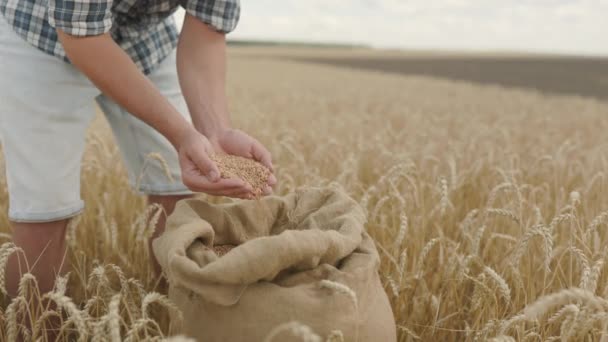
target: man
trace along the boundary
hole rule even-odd
[[[127,165],[131,182],[153,202],[162,204],[168,214],[172,211],[176,201],[199,191],[214,195],[249,198],[253,192],[250,186],[238,179],[220,179],[217,167],[209,158],[213,152],[222,152],[255,159],[273,170],[270,153],[258,141],[241,131],[231,128],[225,91],[225,34],[233,30],[239,20],[239,0],[0,0],[0,69],[0,136],[4,151],[9,195],[9,217],[12,226],[14,243],[23,249],[25,256],[12,256],[7,266],[7,287],[10,294],[15,295],[21,273],[19,265],[27,261],[43,293],[52,289],[55,275],[64,272],[65,234],[67,220],[81,211],[83,206],[80,196],[80,162],[84,147],[85,131],[93,116],[93,111],[83,107],[95,99],[108,119]],[[160,168],[150,167],[140,176],[146,155],[156,151],[166,159],[174,176],[183,182],[170,183]],[[181,4],[187,13],[179,38],[171,15]],[[271,175],[265,193],[269,193],[276,180]],[[164,220],[157,228],[154,238],[164,229]]]

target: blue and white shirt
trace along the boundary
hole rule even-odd
[[[189,13],[220,32],[227,33],[235,29],[240,15],[240,0],[0,0],[0,12],[19,35],[40,50],[68,61],[64,50],[60,43],[55,28],[75,36],[90,36],[103,34],[109,32],[113,38],[130,56],[143,73],[150,73],[177,45],[178,32],[172,15],[180,5]]]

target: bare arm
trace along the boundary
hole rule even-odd
[[[121,105],[128,111],[153,127],[169,140],[177,150],[179,137],[187,132],[192,126],[188,123],[150,81],[138,69],[130,58],[113,40],[109,34],[86,37],[77,37],[66,34],[58,30],[59,39],[72,63],[84,74],[105,94]]]
[[[231,125],[228,110],[227,99],[225,90],[226,84],[226,46],[225,35],[214,30],[190,14],[186,14],[177,49],[177,67],[181,88],[188,105],[194,126],[202,133],[211,138],[215,137],[222,131],[228,129]]]
[[[226,44],[225,35],[216,31],[201,21],[187,13],[179,40],[177,54],[177,66],[180,84],[190,112],[194,126],[201,132],[208,137],[216,150],[220,150],[227,153],[257,160],[272,170],[273,168],[270,153],[260,142],[241,131],[232,128],[228,109],[226,91]],[[271,175],[267,192],[271,191],[270,187],[276,183],[276,179]]]
[[[130,58],[113,40],[109,34],[83,37],[74,37],[57,29],[59,38],[71,62],[84,74],[105,94],[131,113],[154,128],[169,140],[178,152],[182,171],[182,180],[190,189],[217,195],[245,197],[251,188],[239,180],[219,180],[219,172],[216,165],[209,159],[209,154],[213,152],[213,148],[207,138],[201,134],[186,120],[182,116],[136,66]]]

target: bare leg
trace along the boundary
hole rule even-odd
[[[67,220],[45,223],[21,223],[11,222],[13,233],[13,243],[24,251],[14,253],[8,258],[6,269],[6,285],[9,296],[13,298],[17,296],[20,279],[26,273],[30,273],[37,279],[39,294],[43,294],[51,291],[54,286],[56,276],[65,274],[70,268],[65,239]],[[46,331],[43,335],[48,340],[55,340],[59,322],[52,319],[46,324]],[[24,317],[26,326],[31,329],[31,321],[37,314],[33,313],[34,317]],[[25,299],[34,303],[39,303],[39,297]],[[24,341],[23,336],[19,336],[17,341]],[[48,304],[40,303],[44,306]]]
[[[7,291],[11,297],[16,296],[18,289],[18,285],[22,275],[29,272],[35,276],[39,285],[39,289],[41,294],[48,292],[53,288],[56,276],[65,274],[69,269],[69,261],[66,254],[67,249],[65,239],[67,220],[45,223],[20,223],[12,222],[11,224],[13,231],[13,241],[15,245],[23,249],[23,253],[13,253],[8,260],[6,270]]]
[[[151,195],[147,197],[150,204],[156,203],[159,204],[164,208],[166,215],[162,215],[158,221],[154,232],[148,242],[149,243],[150,251],[152,251],[152,241],[159,236],[164,232],[167,215],[170,215],[173,211],[177,202],[177,201],[188,198],[192,198],[192,195],[177,195],[171,196]],[[151,261],[153,264],[154,269],[157,276],[161,274],[161,268],[154,256]]]

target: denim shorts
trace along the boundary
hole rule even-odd
[[[163,195],[182,195],[191,193],[182,183],[177,154],[171,144],[161,135],[152,128],[126,111],[99,91],[88,79],[72,66],[57,58],[44,54],[20,38],[0,16],[0,141],[3,147],[9,196],[9,219],[19,222],[49,222],[71,217],[82,211],[84,204],[80,195],[81,160],[84,149],[86,131],[95,114],[94,99],[105,115],[112,129],[128,170],[131,184],[144,194]],[[168,100],[189,120],[187,107],[179,86],[176,70],[175,50],[148,77]],[[174,181],[170,181],[159,163],[146,161],[150,153],[159,153],[167,162]]]

